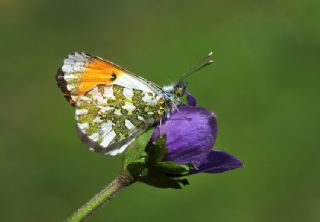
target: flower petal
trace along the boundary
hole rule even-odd
[[[217,125],[215,117],[213,113],[204,108],[192,106],[179,106],[179,110],[173,111],[169,119],[165,120],[161,127],[158,125],[152,136],[152,142],[160,135],[166,135],[166,148],[168,149],[168,153],[165,158],[166,161],[171,161],[180,164],[184,164],[191,163],[198,167],[205,161],[215,141],[217,130]]]
[[[224,151],[216,150],[211,150],[208,156],[206,161],[201,165],[199,167],[194,173],[204,172],[207,173],[218,173],[238,168],[243,167],[243,163],[238,159],[230,154]]]

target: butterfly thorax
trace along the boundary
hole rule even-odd
[[[163,91],[165,96],[164,96],[166,100],[173,109],[178,107],[181,103],[180,97],[184,96],[186,89],[186,85],[184,82],[180,81],[178,83],[169,85],[162,88]],[[171,110],[172,112],[172,109]]]

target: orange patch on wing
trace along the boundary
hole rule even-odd
[[[84,94],[96,86],[102,84],[113,84],[114,81],[119,78],[123,71],[118,67],[113,64],[103,60],[96,58],[89,63],[89,64],[86,69],[81,76],[81,79],[80,84],[78,90],[78,96],[80,96]]]

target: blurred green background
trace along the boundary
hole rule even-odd
[[[89,221],[185,221],[262,222],[277,221],[281,222],[320,221],[320,152],[319,145],[320,117],[319,91],[320,25],[320,0],[288,1],[237,0],[217,1],[80,1],[0,0],[0,58],[1,72],[0,91],[3,96],[0,112],[0,221],[62,221],[115,177],[119,171],[121,157],[111,158],[88,151],[78,138],[76,133],[73,107],[69,106],[57,86],[54,77],[65,56],[72,51],[83,51],[106,58],[161,85],[177,80],[183,71],[210,50],[214,51],[215,64],[189,78],[189,89],[198,99],[199,105],[210,108],[217,114],[219,123],[219,135],[215,148],[227,150],[245,162],[245,168],[216,175],[200,174],[189,178],[191,185],[180,191],[153,188],[143,184],[136,184],[123,192],[107,206],[97,212]]]

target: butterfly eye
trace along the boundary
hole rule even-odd
[[[159,106],[162,108],[166,107],[164,106],[166,105],[164,100],[162,99],[161,98],[158,102]]]
[[[184,89],[181,87],[177,87],[176,89],[175,87],[174,94],[179,97],[183,96],[184,92]]]

